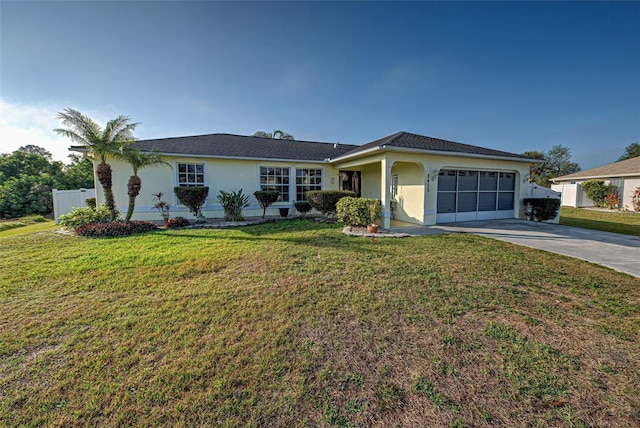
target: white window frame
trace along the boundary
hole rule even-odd
[[[289,183],[287,184],[288,190],[288,200],[281,200],[282,192],[280,192],[280,195],[276,205],[281,204],[288,204],[292,202],[292,179],[291,172],[293,168],[290,166],[259,165],[258,164],[257,171],[258,178],[257,189],[260,190],[264,190],[271,185],[262,183],[262,168],[275,168],[284,169],[288,170],[288,175]],[[283,187],[285,186],[276,184],[272,186],[278,191],[278,187]],[[284,175],[281,176],[284,177]],[[294,179],[295,182],[295,176]]]
[[[179,179],[179,164],[186,164],[203,165],[203,177],[204,183],[201,184],[201,186],[208,187],[211,191],[211,186],[209,186],[208,163],[204,161],[194,160],[173,160],[173,168],[174,172],[173,177],[174,187],[195,187],[199,184],[197,183],[193,186],[181,186]],[[174,206],[184,208],[185,206],[180,203],[177,197],[173,191]],[[209,201],[211,194],[209,193],[205,202],[203,209],[209,206]]]
[[[294,170],[294,180],[293,184],[294,188],[295,201],[305,201],[304,194],[305,191],[301,192],[303,197],[302,199],[298,199],[298,185],[297,181],[298,175],[298,171],[305,170],[309,171],[310,170],[320,171],[320,183],[319,188],[313,188],[308,190],[324,190],[325,186],[325,173],[324,168],[310,167],[295,167]],[[316,187],[319,185],[315,184],[310,186]]]

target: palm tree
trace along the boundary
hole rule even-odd
[[[53,129],[59,134],[67,137],[85,147],[93,158],[99,157],[100,161],[96,168],[96,174],[104,190],[105,202],[111,214],[111,221],[115,220],[116,215],[114,198],[112,190],[112,169],[106,161],[108,155],[112,155],[126,145],[134,141],[133,131],[139,123],[131,123],[129,118],[122,115],[108,122],[104,129],[89,117],[74,109],[68,108],[58,113],[57,118],[65,128]]]
[[[132,216],[135,206],[135,199],[139,194],[141,187],[141,180],[137,173],[141,169],[152,166],[162,165],[171,167],[171,164],[163,160],[157,152],[146,153],[142,153],[138,148],[123,146],[119,152],[114,153],[114,156],[123,160],[129,163],[133,170],[133,174],[130,178],[127,185],[128,189],[129,202],[125,222],[129,222]]]
[[[290,140],[294,140],[294,138],[291,134],[284,132],[280,130],[274,130],[273,133],[269,133],[264,131],[257,131],[257,132],[253,134],[253,136],[263,138],[277,139]]]

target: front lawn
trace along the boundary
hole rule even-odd
[[[623,234],[640,236],[640,213],[630,212],[597,210],[584,208],[561,207],[560,218],[560,224],[570,226],[611,232]]]
[[[398,239],[367,239],[342,236],[339,227],[302,220],[225,230],[172,230],[112,239],[88,239],[46,231],[0,238],[0,416],[8,426],[261,426],[276,427],[331,426],[582,426],[615,427],[640,425],[640,285],[638,279],[590,263],[468,234],[456,234]]]

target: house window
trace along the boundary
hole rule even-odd
[[[198,163],[178,163],[177,166],[178,181],[177,179],[178,186],[183,187],[188,187],[205,186],[205,179],[204,164]]]
[[[398,176],[397,174],[393,174],[391,178],[391,199],[395,199],[397,197],[398,191]]]
[[[322,169],[296,169],[296,201],[306,201],[304,194],[304,192],[312,190],[322,190]]]
[[[260,190],[265,191],[274,190],[279,192],[279,196],[278,201],[288,202],[290,200],[289,195],[290,168],[286,167],[260,167]]]

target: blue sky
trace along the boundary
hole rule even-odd
[[[10,152],[25,144],[43,145],[59,159],[66,159],[68,142],[51,131],[56,126],[55,113],[66,107],[77,108],[102,123],[122,113],[141,123],[135,136],[142,139],[223,132],[249,135],[258,130],[282,129],[303,140],[364,144],[400,130],[518,153],[528,150],[546,151],[558,143],[569,147],[583,170],[615,161],[627,145],[640,140],[640,2],[88,2],[0,2],[0,7],[0,152]]]

